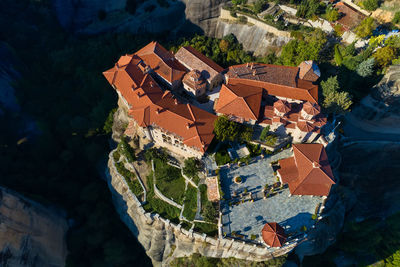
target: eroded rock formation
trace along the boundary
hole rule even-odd
[[[53,266],[64,266],[67,253],[67,249],[65,237],[68,226],[64,216],[33,201],[27,199],[16,193],[1,187],[0,188],[0,266]]]

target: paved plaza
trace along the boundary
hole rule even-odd
[[[233,205],[223,204],[222,211],[223,215],[222,220],[224,233],[229,234],[233,231],[248,238],[253,234],[259,236],[262,228],[266,222],[278,222],[281,226],[285,228],[287,233],[296,233],[303,225],[308,228],[312,226],[313,222],[311,217],[314,213],[317,205],[322,202],[322,197],[302,196],[289,196],[289,188],[283,189],[278,194],[263,200],[261,191],[267,183],[270,185],[277,182],[277,180],[270,163],[277,160],[291,156],[292,152],[288,149],[263,159],[258,158],[256,161],[246,166],[225,168],[221,169],[220,172],[222,187],[226,199],[232,197],[234,190],[238,193],[242,192],[245,188],[254,195],[257,195],[258,199],[253,202],[248,201],[237,205]],[[235,176],[240,176],[243,182],[237,185],[233,180]]]

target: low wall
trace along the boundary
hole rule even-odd
[[[115,206],[122,220],[137,237],[155,266],[159,266],[170,257],[182,257],[197,253],[209,257],[226,258],[233,257],[253,261],[264,261],[284,255],[294,249],[301,240],[295,239],[290,241],[280,248],[273,248],[262,245],[250,244],[245,242],[222,237],[218,238],[211,237],[204,234],[182,228],[181,226],[173,223],[157,214],[146,212],[137,198],[130,190],[124,178],[116,170],[112,153],[110,153],[108,162],[109,172],[107,182],[112,193]]]
[[[285,31],[278,30],[278,29],[259,20],[245,14],[238,12],[236,13],[242,16],[246,17],[248,22],[255,25],[256,26],[267,31],[268,32],[280,37],[285,37],[290,38],[290,33]],[[221,9],[220,17],[218,18],[236,22],[237,18],[232,17],[229,10]]]

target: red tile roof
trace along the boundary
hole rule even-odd
[[[214,137],[213,130],[216,116],[189,104],[182,104],[174,99],[170,91],[163,91],[152,77],[141,67],[142,59],[135,55],[127,55],[121,57],[113,68],[104,72],[103,74],[111,85],[113,85],[128,103],[130,107],[129,115],[142,127],[146,127],[152,125],[174,134],[182,138],[183,143],[190,147],[193,147],[202,152],[205,152]]]
[[[289,112],[291,110],[290,105],[287,101],[279,100],[275,102],[274,101],[273,107],[274,105],[274,108],[278,110],[280,112],[285,114]]]
[[[195,90],[204,88],[205,90],[206,84],[206,83],[201,74],[198,70],[191,70],[191,71],[187,73],[184,77],[182,82],[187,85],[191,88]]]
[[[330,166],[326,152],[322,144],[294,144],[293,147],[294,156],[283,160],[278,161],[281,167],[278,171],[281,177],[283,183],[287,183],[289,185],[289,189],[292,195],[306,195],[327,196],[333,183],[335,184],[333,173]]]
[[[303,61],[299,66],[299,78],[305,80],[313,82],[317,81],[321,74],[319,69],[315,62],[310,60],[311,61]]]
[[[166,80],[171,83],[177,80],[181,80],[184,75],[187,71],[185,67],[175,59],[175,57],[167,50],[157,42],[152,42],[136,52],[136,55],[140,57],[144,62],[152,68],[154,72],[155,72]]]
[[[270,222],[272,223],[266,223],[263,228],[261,232],[262,233],[262,237],[264,241],[268,246],[273,247],[282,247],[283,245],[286,241],[287,237],[284,230],[279,224],[275,222]]]
[[[233,85],[229,84],[227,85],[223,84],[220,91],[219,98],[216,104],[215,109],[216,113],[221,113],[227,115],[232,115],[239,118],[242,118],[247,121],[250,120],[258,120],[260,114],[260,110],[262,97],[262,89],[258,87],[248,86],[239,84]]]
[[[175,58],[185,66],[191,70],[196,69],[200,71],[204,78],[210,82],[217,75],[223,71],[223,68],[207,57],[190,46],[186,46],[179,49],[175,55]]]
[[[307,114],[315,116],[316,115],[320,113],[321,109],[319,105],[315,103],[313,103],[306,101],[303,105],[303,109]]]
[[[306,121],[298,121],[297,123],[297,127],[298,127],[300,131],[305,132],[312,132],[314,129],[313,125]]]
[[[360,23],[366,16],[360,12],[343,2],[338,2],[335,6],[336,10],[337,8],[338,10],[341,15],[341,16],[336,22],[342,25],[347,29],[345,30],[350,30],[354,28],[360,24]]]
[[[270,95],[288,98],[298,100],[308,101],[316,103],[318,102],[318,86],[309,81],[298,78],[299,71],[298,67],[281,66],[257,63],[248,63],[246,64],[237,65],[229,67],[227,74],[229,84],[243,84],[260,87],[264,89]]]

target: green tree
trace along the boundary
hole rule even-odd
[[[266,0],[258,0],[254,3],[253,10],[256,14],[257,14],[261,12],[265,9],[268,4],[268,1]]]
[[[339,13],[337,9],[333,8],[328,8],[326,13],[325,16],[328,21],[333,22],[339,19]]]
[[[364,0],[362,3],[362,5],[365,9],[369,11],[373,11],[377,9],[379,6],[379,0]]]
[[[329,113],[342,114],[343,114],[348,111],[348,110],[352,104],[351,96],[350,96],[348,92],[340,92],[334,91],[324,95],[324,99],[323,106]]]
[[[268,135],[270,128],[270,127],[268,124],[264,129],[263,127],[262,133],[261,131],[260,137],[259,137],[261,141],[265,141]]]
[[[183,173],[188,176],[192,178],[196,176],[200,169],[200,163],[198,159],[196,158],[189,158],[184,161]]]
[[[222,39],[219,43],[219,47],[221,51],[225,53],[226,52],[228,51],[230,43],[229,42],[229,41]]]
[[[340,47],[337,43],[334,47],[334,58],[337,66],[340,66],[342,64],[343,58],[343,57],[340,50]]]
[[[389,267],[393,267],[400,266],[400,250],[397,250],[396,252],[385,260],[386,264],[385,266]]]
[[[358,75],[359,75],[362,77],[367,77],[371,75],[372,75],[374,68],[375,60],[374,58],[370,58],[360,63],[356,70]]]
[[[214,222],[216,219],[217,213],[215,208],[212,203],[213,202],[207,201],[204,207],[203,206],[203,210],[202,214],[205,220],[209,222]]]
[[[321,82],[321,86],[323,95],[329,94],[329,93],[333,92],[338,91],[340,87],[339,84],[337,77],[338,76],[332,76],[327,79],[328,80],[322,81]]]
[[[108,115],[103,127],[104,132],[107,134],[111,133],[112,131],[113,119],[115,111],[116,113],[117,108],[115,108],[111,110]]]
[[[374,20],[372,17],[368,17],[361,21],[360,25],[356,27],[355,31],[358,36],[362,38],[363,38],[367,37],[371,35],[374,29]]]
[[[380,67],[385,67],[389,65],[395,57],[395,49],[389,46],[385,46],[376,50],[376,51],[373,55],[377,63]]]
[[[251,141],[253,136],[253,127],[245,125],[241,125],[240,134],[240,139],[246,141]]]
[[[214,126],[214,132],[218,140],[223,141],[229,140],[233,141],[234,140],[238,137],[240,126],[238,123],[230,121],[227,116],[219,116],[215,122]]]
[[[313,17],[314,15],[318,15],[319,14],[320,2],[319,0],[302,0],[297,10],[296,15],[298,17],[309,19]]]

